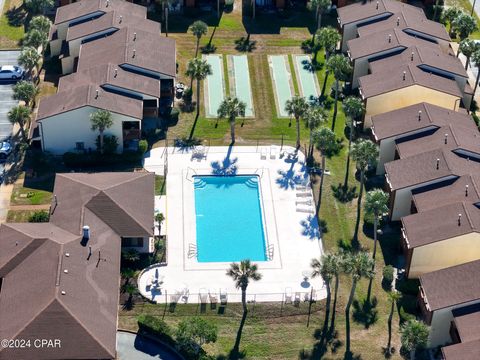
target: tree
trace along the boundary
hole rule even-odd
[[[451,27],[458,33],[461,40],[463,40],[466,38],[478,28],[474,17],[462,11],[455,18],[451,23]]]
[[[324,176],[326,164],[326,157],[336,148],[337,144],[334,132],[327,128],[321,126],[321,128],[314,130],[313,137],[316,148],[320,151],[322,159],[321,162],[321,177],[319,193],[318,201],[316,210],[318,215],[320,211],[322,195],[323,188]]]
[[[460,8],[458,6],[454,5],[455,6],[449,7],[443,11],[442,16],[442,22],[446,25],[448,22],[450,25],[450,34],[452,37],[456,36],[454,28],[452,27],[452,23],[457,16],[462,12]]]
[[[37,210],[30,215],[28,219],[28,222],[33,223],[49,222],[49,217],[50,215],[48,211],[44,210]]]
[[[304,97],[296,96],[288,100],[285,105],[285,110],[289,115],[294,117],[296,121],[296,133],[297,131],[296,148],[299,149],[300,147],[300,118],[304,115],[308,108],[308,105]]]
[[[401,334],[401,341],[404,348],[410,352],[410,359],[413,360],[415,359],[415,354],[417,349],[423,348],[427,346],[429,334],[429,328],[424,323],[417,320],[410,320],[402,326],[400,330]]]
[[[389,209],[388,207],[389,195],[385,192],[380,189],[374,189],[366,193],[366,199],[364,207],[366,213],[373,216],[374,222],[374,238],[373,261],[376,257],[377,243],[377,231],[379,218],[385,213],[387,213]],[[369,283],[367,295],[367,301],[369,304],[371,294],[372,282],[372,278]],[[375,269],[375,261],[374,265],[373,272]]]
[[[18,60],[19,64],[25,67],[30,77],[32,76],[33,70],[34,69],[38,67],[39,62],[41,58],[41,56],[35,48],[31,47],[24,47],[21,52],[18,58]],[[37,72],[38,74],[38,70],[37,68]]]
[[[315,40],[315,33],[316,32],[321,28],[322,16],[325,11],[329,8],[331,4],[331,0],[311,0],[311,9],[315,11],[315,15],[316,29],[312,37],[312,46]]]
[[[108,111],[99,109],[90,115],[91,127],[92,132],[98,130],[99,134],[100,146],[100,153],[103,154],[104,152],[104,131],[112,126],[113,124],[112,114]]]
[[[24,3],[25,7],[29,13],[34,15],[39,14],[41,14],[54,7],[54,0],[24,0]]]
[[[33,101],[38,94],[39,90],[32,81],[23,81],[23,80],[13,85],[13,98],[16,100],[24,101],[27,108]]]
[[[365,172],[367,171],[368,167],[375,164],[379,153],[378,148],[376,144],[369,140],[361,139],[355,143],[352,148],[351,153],[352,158],[356,161],[356,166],[360,173],[360,188],[357,205],[357,216],[355,229],[353,238],[356,242],[358,239],[358,234],[360,221],[361,209],[362,198],[365,179]]]
[[[199,20],[197,21],[196,21],[192,24],[191,29],[192,34],[196,37],[196,47],[195,58],[198,55],[199,43],[202,36],[207,34],[208,28],[207,24],[204,22]]]
[[[199,317],[193,317],[181,321],[178,325],[176,333],[176,339],[181,349],[190,354],[198,356],[202,351],[202,346],[207,343],[215,343],[217,339],[218,327],[212,322]]]
[[[212,74],[212,69],[210,65],[207,61],[199,58],[195,58],[188,61],[187,66],[186,75],[190,77],[192,83],[194,78],[197,82],[197,94],[196,98],[197,102],[197,116],[199,115],[200,107],[200,82],[206,78],[207,76]]]
[[[161,226],[163,222],[165,219],[164,214],[160,212],[155,215],[155,220],[158,224],[158,229],[160,234],[160,232]]]
[[[457,53],[457,58],[460,53],[462,53],[466,57],[465,70],[467,70],[470,60],[471,57],[476,50],[479,49],[479,45],[473,40],[467,38],[467,39],[462,40],[459,45],[459,49]]]
[[[347,155],[346,168],[346,172],[344,182],[344,189],[346,190],[348,186],[348,182],[350,162],[350,153],[353,136],[355,129],[354,122],[364,114],[365,108],[364,104],[361,98],[353,96],[350,96],[345,99],[342,104],[345,115],[347,117],[349,126],[349,138]]]
[[[352,276],[352,284],[348,300],[345,311],[346,323],[346,349],[345,354],[347,355],[351,354],[350,343],[350,310],[354,297],[357,284],[361,278],[372,278],[374,275],[372,268],[374,261],[367,252],[360,252],[355,254],[351,253],[349,254],[345,254],[343,264],[344,272]]]
[[[338,42],[341,40],[341,36],[338,31],[338,30],[330,26],[319,29],[317,33],[318,40],[320,44],[325,50],[325,54],[327,61],[331,54],[336,50]]]
[[[122,256],[124,260],[128,262],[133,263],[139,260],[140,258],[138,251],[132,248],[124,251],[122,251]]]
[[[130,280],[135,276],[135,270],[134,270],[130,268],[126,268],[121,271],[121,275],[125,282],[124,283],[124,289],[125,291],[126,286],[130,284]]]
[[[337,54],[330,57],[327,61],[327,67],[328,71],[333,73],[335,78],[335,94],[334,111],[332,119],[332,131],[336,130],[335,129],[335,124],[338,108],[338,103],[339,85],[340,81],[346,81],[348,78],[352,70],[352,68],[349,62],[348,58],[341,54]]]
[[[48,43],[48,34],[40,32],[39,30],[35,29],[30,29],[25,35],[25,36],[23,40],[23,45],[32,47],[38,50],[38,49],[42,49],[41,53],[42,52],[44,51],[46,46]]]
[[[242,333],[243,329],[247,316],[248,311],[247,307],[246,296],[246,291],[250,281],[259,281],[263,276],[258,272],[258,268],[256,264],[252,264],[249,260],[242,260],[240,264],[236,263],[232,263],[226,274],[234,280],[236,288],[241,290],[242,294],[241,297],[242,299],[243,313],[236,339],[232,352],[235,355],[239,353],[240,343]]]
[[[48,35],[51,27],[52,23],[49,18],[46,17],[46,16],[41,15],[33,17],[29,24],[29,30],[33,30],[33,29],[37,30],[42,33]]]
[[[235,121],[238,116],[244,117],[245,115],[246,104],[235,97],[226,97],[219,106],[218,111],[218,118],[224,118],[228,119],[230,124],[231,138],[231,144],[235,144]]]
[[[323,335],[321,336],[326,337],[327,332],[330,308],[331,298],[331,292],[332,280],[335,279],[335,297],[333,310],[332,315],[333,322],[334,320],[338,286],[338,282],[340,270],[340,263],[341,257],[335,254],[324,253],[320,259],[313,259],[311,263],[311,267],[313,268],[312,275],[313,278],[320,276],[323,278],[327,292],[325,320],[324,322]]]
[[[128,298],[126,302],[125,303],[125,308],[128,309],[128,310],[133,308],[134,304],[134,295],[137,294],[138,290],[135,285],[129,284],[124,287],[125,292],[128,294]]]
[[[27,106],[19,105],[14,107],[8,112],[7,116],[11,124],[18,124],[23,140],[27,140],[26,129],[28,125],[30,119],[31,111]]]
[[[477,68],[477,75],[474,88],[474,95],[479,84],[480,74],[480,48],[476,50],[475,51],[471,56],[471,59]],[[472,103],[473,105],[473,100]]]
[[[400,299],[402,294],[396,291],[392,291],[388,293],[389,302],[390,301],[391,302],[391,306],[389,315],[388,320],[388,339],[387,343],[386,352],[388,355],[392,354],[391,337],[392,339],[392,323],[395,307],[395,306]]]
[[[323,123],[325,123],[328,119],[328,114],[325,109],[318,106],[310,106],[305,113],[303,117],[304,122],[307,129],[309,129],[309,146],[307,152],[307,157],[310,162],[313,158],[313,150],[314,146],[313,141],[313,131],[317,128]]]

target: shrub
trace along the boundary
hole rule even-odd
[[[388,265],[383,268],[383,274],[382,285],[384,289],[389,290],[391,289],[392,283],[394,279],[394,268],[390,265]]]
[[[104,155],[108,155],[113,154],[117,152],[118,144],[118,138],[114,135],[104,135],[104,141],[103,145]],[[96,141],[96,146],[98,151],[100,151],[100,135],[98,135]]]
[[[397,290],[405,294],[416,296],[418,295],[419,287],[419,280],[414,279],[410,279],[406,280],[407,279],[403,279],[399,281],[396,282],[396,286]]]
[[[170,123],[174,123],[178,122],[179,114],[179,109],[177,108],[172,108],[169,115],[169,121]]]
[[[146,333],[154,336],[158,338],[159,340],[164,341],[169,344],[173,344],[176,342],[171,338],[172,333],[171,329],[166,322],[161,319],[151,315],[145,314],[140,314],[137,319],[138,324],[140,333]]]
[[[127,152],[122,154],[118,154],[102,155],[96,152],[92,153],[78,153],[68,152],[63,155],[63,161],[66,167],[73,168],[93,168],[103,166],[108,166],[132,164],[133,165],[137,164],[141,160],[141,156],[135,152]]]
[[[401,323],[406,322],[410,320],[416,320],[416,316],[412,314],[406,312],[403,306],[401,307],[400,308],[399,313],[400,321]]]
[[[44,210],[38,210],[40,211],[36,211],[29,216],[28,221],[28,222],[35,223],[48,222],[49,220],[49,212],[48,212]]]
[[[145,154],[148,149],[148,142],[145,140],[140,140],[138,146],[138,152],[143,155],[144,154]]]

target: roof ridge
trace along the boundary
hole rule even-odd
[[[454,129],[454,125],[451,123],[450,123],[446,126],[449,128],[453,138],[454,138],[454,140],[457,146],[460,146],[460,143],[458,138],[456,134]]]
[[[468,210],[467,209],[464,201],[462,201],[462,203],[461,203],[463,208],[468,221],[471,229],[474,229],[475,228],[472,221]]]
[[[120,185],[122,185],[126,183],[134,181],[144,176],[148,176],[146,175],[151,173],[149,172],[144,172],[146,173],[141,172],[133,173],[134,174],[139,174],[139,176],[134,178],[127,177],[126,179],[120,182],[109,186],[104,189],[104,190],[111,189]]]
[[[471,175],[473,174],[468,174],[468,176],[470,179],[477,194],[478,195],[480,196],[479,188],[478,187],[476,183],[475,178]]]

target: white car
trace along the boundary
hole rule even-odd
[[[10,154],[12,150],[10,142],[6,141],[1,141],[0,144],[0,159],[6,159]]]
[[[24,70],[20,67],[19,66],[7,65],[2,65],[4,66],[0,66],[0,80],[15,80],[23,78],[24,74]]]

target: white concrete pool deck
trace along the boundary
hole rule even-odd
[[[314,215],[314,202],[310,188],[303,186],[308,179],[303,154],[296,156],[293,147],[284,147],[280,153],[280,147],[261,146],[257,147],[233,147],[230,152],[228,147],[205,147],[205,157],[192,159],[192,151],[176,148],[168,148],[168,152],[163,148],[156,148],[146,154],[144,166],[148,170],[163,176],[165,159],[168,156],[168,169],[164,227],[168,238],[166,266],[154,266],[144,272],[139,278],[139,289],[143,295],[158,302],[172,301],[171,296],[176,293],[184,293],[183,300],[190,302],[200,302],[199,293],[210,293],[219,299],[219,292],[228,292],[228,301],[232,302],[240,301],[240,292],[234,286],[232,279],[225,275],[230,263],[200,263],[196,261],[195,254],[196,235],[195,225],[194,187],[192,179],[194,175],[219,174],[228,169],[235,169],[236,174],[259,174],[259,178],[267,241],[273,249],[273,258],[269,261],[256,262],[263,277],[261,281],[250,283],[248,290],[251,299],[257,293],[256,301],[281,301],[286,292],[294,297],[300,295],[302,299],[313,290],[317,299],[323,298],[327,295],[321,278],[309,279],[311,258],[318,258],[322,252],[322,245],[319,235],[318,224]],[[147,290],[147,282],[156,276],[161,277],[163,282],[158,290]]]

